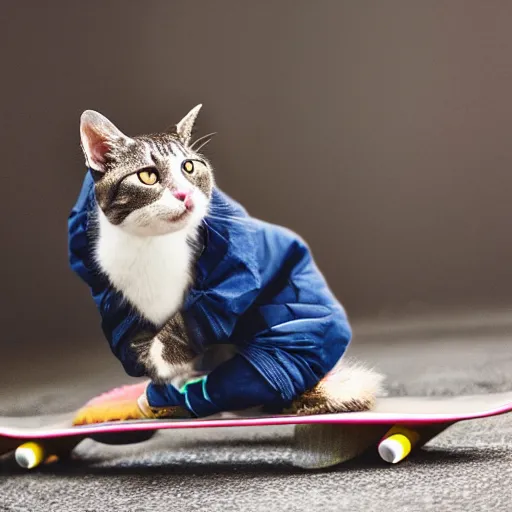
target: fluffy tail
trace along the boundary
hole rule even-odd
[[[284,412],[302,415],[364,411],[372,409],[375,404],[377,397],[385,394],[383,386],[384,376],[371,369],[364,366],[360,363],[343,360],[312,389],[304,393],[294,401],[289,409]]]

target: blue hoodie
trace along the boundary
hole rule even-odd
[[[279,411],[305,391],[311,388],[332,369],[344,353],[350,341],[351,330],[345,311],[333,295],[316,265],[306,244],[295,234],[286,229],[254,219],[238,204],[218,189],[214,189],[210,211],[220,214],[205,217],[201,227],[202,252],[196,264],[196,279],[185,300],[183,314],[191,333],[192,342],[199,348],[211,344],[231,344],[237,347],[236,355],[213,370],[208,377],[179,390],[170,385],[150,384],[147,391],[149,403],[154,407],[183,406],[197,417],[261,405],[270,411]],[[144,376],[144,370],[136,361],[130,349],[130,341],[140,330],[157,329],[133,310],[97,268],[92,255],[93,242],[88,227],[90,215],[97,207],[92,176],[88,171],[78,199],[68,219],[69,258],[71,267],[89,286],[102,319],[102,328],[113,352],[130,376]]]

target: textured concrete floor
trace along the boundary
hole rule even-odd
[[[292,467],[291,427],[197,430],[159,433],[151,440],[139,445],[116,447],[86,441],[76,450],[76,461],[31,473],[23,473],[5,461],[0,467],[0,511],[170,511],[174,510],[197,511],[321,510],[382,511],[435,511],[509,510],[512,500],[512,415],[456,424],[400,465],[390,467],[372,456],[324,471],[306,472]],[[398,328],[382,324],[356,326],[356,339],[350,353],[375,365],[387,375],[391,394],[433,394],[482,393],[512,389],[512,323],[489,317],[484,323],[429,321]],[[94,357],[62,353],[60,358],[33,365],[23,388],[15,365],[1,375],[0,414],[33,413],[40,410],[59,412],[80,405],[85,398],[126,379],[107,351],[99,350]],[[58,373],[61,378],[48,379]]]

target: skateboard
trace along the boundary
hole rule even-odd
[[[448,397],[385,397],[379,399],[372,411],[304,416],[290,415],[260,415],[246,411],[222,414],[199,419],[167,420],[143,420],[116,422],[79,426],[70,425],[75,413],[46,417],[0,417],[0,455],[5,458],[14,457],[19,466],[29,469],[68,457],[79,443],[88,438],[104,444],[128,444],[146,441],[157,431],[167,429],[213,428],[220,427],[260,427],[274,425],[294,425],[293,465],[306,469],[317,469],[330,467],[350,460],[373,448],[386,463],[395,464],[405,459],[411,451],[420,448],[449,427],[457,422],[494,416],[512,411],[512,392],[492,394]]]

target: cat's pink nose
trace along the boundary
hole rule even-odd
[[[184,202],[184,204],[187,209],[191,209],[193,206],[192,196],[192,192],[190,191],[178,190],[174,190],[172,193],[178,200]]]
[[[175,190],[171,193],[173,193],[174,197],[181,201],[185,201],[187,198],[189,194],[187,191],[177,190]]]

